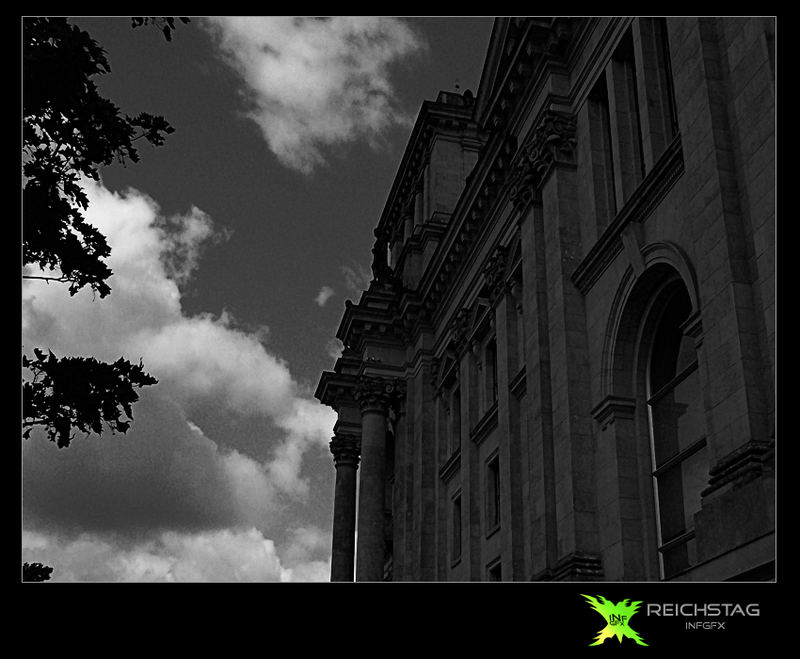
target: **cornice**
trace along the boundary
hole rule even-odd
[[[424,272],[420,287],[425,305],[433,317],[443,312],[440,303],[461,270],[465,261],[471,252],[476,240],[484,228],[488,217],[499,201],[505,185],[507,170],[516,151],[516,138],[510,135],[496,137],[487,147],[486,153],[468,178],[466,191],[459,199],[451,219],[451,229],[439,245],[432,259],[431,266]]]
[[[548,62],[564,62],[568,55],[571,38],[580,19],[560,17],[517,17],[510,20],[495,38],[502,39],[503,54],[494,57],[491,88],[481,88],[481,94],[488,94],[489,98],[482,101],[479,106],[480,110],[476,117],[480,124],[492,130],[498,130],[505,126],[516,102],[537,70]],[[494,78],[497,72],[502,72],[502,78]],[[487,75],[486,68],[483,75]]]
[[[434,137],[438,135],[447,135],[457,139],[471,140],[475,142],[476,148],[480,148],[485,139],[472,117],[474,109],[474,100],[471,93],[465,91],[463,95],[444,93],[445,102],[425,100],[423,103],[412,131],[376,231],[376,235],[388,237],[396,225],[413,206],[413,199],[418,185],[420,173],[426,163]]]
[[[330,407],[338,412],[341,406],[349,404],[354,406],[356,402],[354,395],[356,383],[356,376],[351,374],[338,373],[333,371],[324,371],[322,374],[314,395],[321,403]]]
[[[395,321],[399,284],[395,281],[383,284],[377,281],[372,281],[369,289],[362,294],[361,300],[356,304],[349,300],[345,301],[345,310],[336,335],[346,348],[358,353],[362,352],[364,340],[368,338],[372,341],[396,345],[401,342],[403,337]]]

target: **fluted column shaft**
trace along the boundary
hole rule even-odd
[[[360,443],[357,436],[338,432],[330,441],[330,449],[334,457],[336,472],[334,499],[332,546],[331,581],[353,581],[355,553],[356,495],[356,473],[359,461]]]

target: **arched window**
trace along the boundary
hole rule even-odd
[[[651,346],[647,381],[654,486],[657,505],[660,559],[663,578],[671,578],[696,563],[696,549],[693,517],[700,509],[701,493],[707,484],[708,470],[706,450],[706,433],[702,394],[694,339],[684,334],[683,325],[691,313],[691,303],[685,289],[681,286],[663,305]]]

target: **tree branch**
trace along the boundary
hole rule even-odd
[[[42,276],[28,275],[23,275],[22,278],[25,279],[30,279],[43,280],[48,282],[52,281],[60,283],[67,283],[73,280],[63,276],[59,278]]]

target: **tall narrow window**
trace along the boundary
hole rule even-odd
[[[595,204],[598,228],[601,232],[616,214],[617,208],[615,189],[612,140],[607,82],[603,72],[588,97],[588,105],[590,128],[590,137],[592,149],[592,173],[594,186]]]
[[[489,581],[493,581],[498,582],[502,581],[502,565],[499,561],[488,567],[487,572],[487,576]]]
[[[654,21],[654,36],[656,40],[656,53],[659,58],[658,65],[660,79],[662,111],[664,115],[665,131],[668,142],[678,134],[677,114],[674,91],[670,52],[667,32],[666,19],[657,17]]]
[[[460,387],[456,386],[452,393],[450,408],[450,448],[452,452],[458,449],[461,443],[461,396]]]
[[[454,562],[461,558],[462,535],[461,504],[461,496],[459,493],[452,501],[452,506],[451,513],[452,517],[451,524],[452,531],[451,538],[451,561]]]
[[[500,473],[499,456],[494,456],[487,464],[486,481],[486,516],[487,534],[492,532],[500,523],[500,496],[501,492],[500,483]]]
[[[649,409],[652,437],[653,473],[659,520],[659,549],[664,579],[672,577],[696,563],[696,546],[694,532],[694,515],[700,510],[701,494],[708,480],[705,425],[696,351],[693,339],[683,333],[682,326],[691,311],[690,301],[684,289],[672,296],[666,305],[655,335],[649,365]]]
[[[497,351],[496,340],[493,336],[487,343],[485,349],[486,382],[487,408],[492,406],[497,401]]]
[[[607,70],[607,78],[612,131],[612,136],[615,141],[614,164],[617,202],[620,206],[629,200],[643,178],[645,169],[638,95],[636,65],[632,36],[629,28],[617,47]]]

